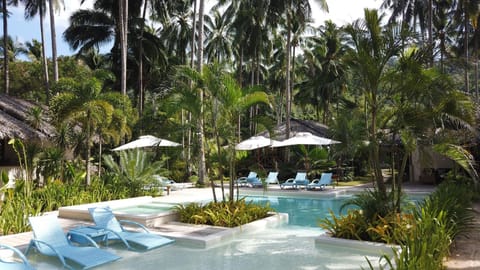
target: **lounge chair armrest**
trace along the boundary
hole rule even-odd
[[[0,248],[2,249],[6,249],[11,251],[23,261],[23,263],[27,265],[31,268],[31,266],[28,261],[25,255],[19,250],[13,247],[5,245],[0,244]]]
[[[69,230],[68,235],[73,236],[79,237],[84,239],[93,246],[97,248],[99,248],[98,244],[96,244],[96,243],[93,239],[88,236],[84,234],[71,231],[70,232]],[[70,239],[68,238],[70,243],[71,243]]]
[[[128,220],[118,220],[118,222],[122,224],[132,225],[142,228],[144,232],[149,233],[151,232],[144,226],[144,225],[134,221]]]
[[[36,245],[42,245],[50,249],[59,259],[62,263],[63,265],[68,267],[68,264],[66,264],[64,257],[52,246],[49,244],[43,241],[34,239],[31,239],[30,243],[25,253],[27,256],[31,248],[35,246],[35,248],[39,249],[40,248]]]

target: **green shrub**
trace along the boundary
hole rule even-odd
[[[399,235],[401,250],[395,250],[393,258],[383,256],[382,258],[391,269],[403,270],[414,269],[443,269],[443,259],[449,255],[449,247],[454,238],[460,234],[468,232],[473,226],[473,220],[474,216],[471,207],[473,193],[469,184],[447,181],[438,186],[435,192],[422,202],[419,207],[413,210],[414,224],[409,230],[399,230],[403,235]],[[369,262],[371,269],[374,269],[373,265]]]
[[[249,202],[248,204],[243,198],[242,200],[226,202],[211,202],[205,205],[198,203],[192,203],[185,205],[180,205],[176,206],[176,210],[179,214],[181,222],[196,224],[201,224],[228,227],[234,227],[249,223],[251,222],[268,216],[268,212],[273,210],[268,206],[263,206]]]

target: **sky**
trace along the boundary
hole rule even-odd
[[[313,16],[316,25],[321,24],[324,20],[330,19],[338,25],[343,25],[351,22],[358,18],[363,17],[363,12],[364,8],[378,8],[381,4],[382,0],[326,0],[329,7],[329,13],[322,12],[314,0],[311,3]],[[9,34],[13,39],[23,43],[36,39],[40,41],[41,38],[40,33],[39,18],[37,17],[30,20],[25,20],[23,7],[9,8],[11,15],[8,22]],[[68,19],[72,12],[81,8],[90,8],[95,0],[88,0],[80,6],[80,0],[65,0],[65,7],[55,14],[55,17],[58,55],[72,55],[76,53],[69,48],[68,44],[63,41],[63,33],[69,24]],[[46,13],[44,24],[46,43],[46,50],[47,57],[51,57],[51,41],[50,32],[49,15]],[[3,21],[0,21],[0,26],[3,30]],[[207,4],[213,0],[206,0]]]

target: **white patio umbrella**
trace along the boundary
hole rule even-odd
[[[164,139],[158,138],[154,136],[150,135],[143,135],[145,136],[140,136],[139,139],[130,142],[126,144],[120,146],[116,148],[112,149],[112,151],[119,151],[138,148],[149,147],[154,147],[158,146],[165,147],[173,147],[180,146],[181,144]]]
[[[235,146],[236,151],[237,150],[252,150],[264,147],[273,145],[274,143],[278,143],[278,141],[273,140],[269,138],[267,138],[263,136],[253,136],[248,139],[241,142]]]
[[[273,144],[272,147],[281,147],[295,145],[328,145],[341,143],[341,142],[326,138],[314,135],[312,133],[306,132],[298,132],[292,137],[283,141],[279,142]]]

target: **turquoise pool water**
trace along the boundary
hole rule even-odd
[[[173,204],[169,204],[149,203],[151,204],[147,204],[118,208],[117,208],[113,210],[117,213],[128,214],[141,215],[139,216],[146,215],[159,214],[171,211],[174,207],[174,205]]]
[[[330,211],[331,209],[334,213],[338,213],[346,197],[316,198],[301,198],[274,196],[247,196],[245,200],[265,205],[270,205],[276,212],[287,213],[289,214],[289,225],[294,226],[311,227],[318,228],[319,219],[329,216]]]
[[[344,247],[326,246],[315,244],[315,238],[324,233],[317,225],[318,220],[328,214],[330,208],[336,213],[343,202],[342,198],[329,198],[323,199],[303,198],[251,196],[247,200],[268,204],[279,212],[286,212],[290,215],[289,224],[251,233],[247,232],[242,233],[220,245],[206,249],[201,249],[175,244],[143,253],[129,251],[116,244],[106,249],[122,257],[122,259],[104,266],[94,268],[99,270],[114,269],[131,269],[154,270],[160,269],[177,270],[205,270],[209,269],[250,270],[258,269],[267,270],[282,270],[299,269],[303,270],[342,269],[346,270],[353,269],[368,268],[367,257],[373,262],[378,262],[379,254],[370,253],[366,250],[352,249]],[[37,270],[60,269],[60,266],[55,259],[33,253],[29,258]]]

